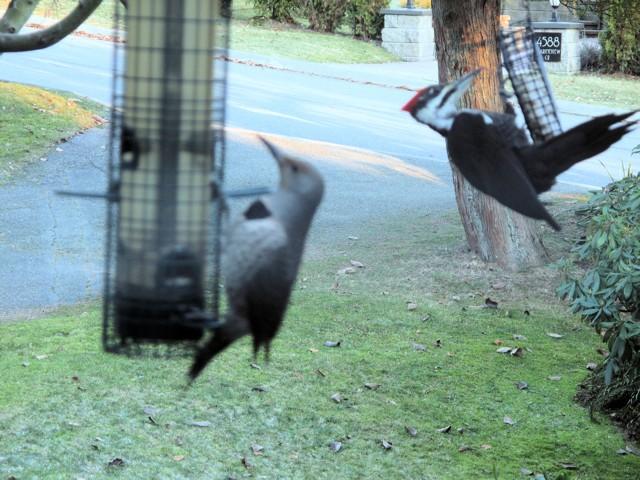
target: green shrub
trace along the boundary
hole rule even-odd
[[[609,355],[605,361],[604,372],[605,383],[609,385],[620,372],[637,376],[640,372],[640,175],[630,175],[607,186],[602,192],[593,195],[586,207],[579,212],[582,217],[580,222],[585,228],[585,238],[573,248],[573,260],[586,263],[587,271],[579,279],[569,276],[558,291],[561,296],[570,300],[573,312],[579,314],[602,334],[609,347]]]
[[[606,13],[605,30],[601,35],[601,40],[603,47],[603,61],[605,68],[611,71],[640,75],[640,8],[637,0],[610,0]]]
[[[300,0],[252,0],[255,9],[261,14],[273,20],[284,22],[293,23],[293,17],[297,12],[299,8]]]
[[[314,30],[333,33],[339,27],[343,20],[348,6],[348,2],[344,0],[303,0],[303,10],[309,21],[310,28]]]
[[[351,26],[354,36],[366,39],[373,39],[377,40],[381,38],[381,34],[384,23],[384,17],[380,12],[380,10],[389,6],[390,0],[349,0],[346,13],[346,18],[347,24]]]

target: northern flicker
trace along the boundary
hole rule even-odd
[[[212,337],[197,353],[189,373],[192,380],[198,376],[210,360],[236,340],[248,334],[252,335],[254,356],[262,346],[268,358],[270,343],[277,333],[285,314],[293,285],[297,275],[308,231],[315,213],[323,197],[324,183],[320,173],[310,164],[286,155],[266,140],[261,139],[273,156],[279,166],[280,182],[276,192],[261,197],[250,204],[238,219],[229,226],[223,246],[222,271],[228,302],[228,310],[225,316],[225,323],[213,333]]]
[[[402,109],[408,112],[419,122],[425,124],[445,137],[450,158],[464,176],[474,187],[491,196],[504,205],[526,216],[547,221],[555,230],[560,228],[538,198],[538,194],[549,190],[555,183],[556,177],[577,163],[592,157],[606,150],[626,134],[636,122],[626,120],[636,112],[598,116],[542,143],[531,144],[525,131],[517,126],[514,115],[457,108],[459,100],[472,84],[480,70],[476,70],[449,84],[432,86],[419,91]]]

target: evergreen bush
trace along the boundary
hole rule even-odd
[[[379,12],[383,9],[389,6],[390,0],[347,0],[346,22],[352,27],[354,36],[358,38],[380,40],[381,34],[384,24],[384,16]]]
[[[605,30],[601,35],[601,40],[603,47],[603,64],[610,71],[640,75],[640,7],[637,0],[610,0],[606,13]]]
[[[293,23],[293,17],[299,11],[300,0],[252,0],[254,8],[262,15],[267,17],[270,19],[282,22]]]

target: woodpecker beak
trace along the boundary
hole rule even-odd
[[[262,136],[257,136],[267,148],[270,152],[281,168],[283,163],[285,158],[282,152],[272,143],[268,141]]]
[[[444,97],[443,102],[457,104],[464,94],[471,86],[475,78],[481,71],[481,69],[477,69],[446,85],[443,90]]]

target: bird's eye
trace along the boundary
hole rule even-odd
[[[293,164],[292,167],[292,169],[294,173],[298,173],[299,167],[297,165]]]

